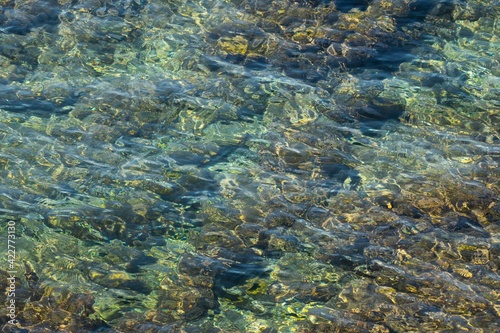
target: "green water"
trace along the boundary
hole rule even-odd
[[[1,252],[0,285],[6,296],[0,319],[3,332],[378,332],[494,332],[500,330],[500,167],[500,4],[497,0],[443,1],[407,0],[339,1],[128,1],[0,1],[0,190]],[[10,235],[15,235],[15,260],[8,256]],[[8,317],[10,300],[16,300],[14,317]],[[9,296],[10,276],[15,275],[15,292]]]

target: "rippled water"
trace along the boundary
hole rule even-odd
[[[2,224],[2,258],[7,258],[8,220],[16,225],[16,324],[8,323],[6,304],[0,320],[4,332],[492,332],[500,330],[500,184],[500,3],[496,0],[375,0],[371,1],[283,0],[169,1],[165,0],[45,1],[0,0],[0,213]],[[10,267],[5,259],[0,269],[0,286],[7,291]]]

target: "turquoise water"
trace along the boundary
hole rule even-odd
[[[492,332],[500,330],[500,194],[500,60],[499,1],[427,1],[423,0],[323,1],[15,1],[0,1],[0,212],[2,244],[1,289],[10,290],[9,276],[16,275],[15,295],[7,297],[0,323],[4,332]],[[15,224],[15,261],[8,262],[8,239]],[[9,322],[7,303],[15,299],[15,322]]]

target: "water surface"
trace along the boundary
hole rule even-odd
[[[7,244],[7,221],[16,222],[16,299],[18,326],[10,325],[4,315],[0,319],[5,332],[206,332],[493,332],[499,330],[500,300],[500,204],[499,199],[500,125],[499,3],[495,0],[446,1],[402,0],[345,1],[127,1],[6,1],[0,12],[0,208],[3,244]],[[0,267],[2,289],[7,289],[8,264]]]

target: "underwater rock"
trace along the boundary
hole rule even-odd
[[[448,229],[454,232],[458,232],[476,237],[492,237],[481,225],[481,224],[474,220],[465,216],[459,216],[455,220],[455,216],[448,215],[445,219],[448,225]]]
[[[346,312],[324,307],[313,307],[307,310],[308,319],[310,323],[307,327],[306,332],[315,332],[334,331],[336,330],[346,332],[364,332],[362,333],[375,332],[388,333],[391,331],[386,326],[363,320],[354,314],[348,313]]]
[[[40,2],[35,2],[28,5],[18,5],[13,8],[13,6],[5,6],[3,11],[5,14],[5,19],[2,23],[2,32],[10,34],[25,35],[37,28],[44,28],[50,31],[51,26],[59,24],[58,12],[59,14],[59,9],[46,1],[38,1]]]
[[[188,276],[195,276],[200,275],[213,277],[220,272],[223,268],[222,264],[212,258],[206,257],[200,255],[184,254],[181,261],[179,263],[179,272]]]
[[[149,294],[151,291],[150,287],[144,282],[141,280],[136,278],[130,273],[118,271],[108,271],[103,269],[95,268],[90,268],[88,272],[89,279],[94,282],[104,287],[109,288],[117,289],[128,290],[139,293],[145,294]]]
[[[67,107],[74,103],[73,99],[62,100],[55,103],[47,99],[38,97],[33,93],[27,90],[23,90],[10,87],[0,87],[0,108],[7,111],[12,112],[24,113],[24,114],[47,118],[54,114],[66,114],[72,110]]]
[[[291,227],[295,222],[297,218],[297,217],[289,213],[278,211],[270,214],[266,217],[265,221],[267,228],[286,227]]]

